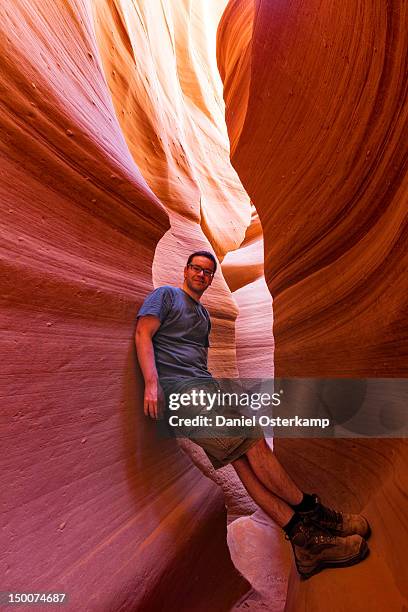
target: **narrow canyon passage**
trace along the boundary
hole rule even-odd
[[[147,293],[163,284],[177,285],[189,252],[209,248],[219,259],[221,271],[203,300],[213,320],[209,366],[217,377],[394,379],[407,377],[407,286],[406,73],[407,5],[400,0],[292,1],[234,0],[3,0],[0,11],[1,294],[3,428],[1,530],[1,591],[67,592],[69,610],[203,610],[258,609],[306,611],[330,610],[402,610],[408,603],[406,559],[407,531],[408,448],[396,430],[389,439],[275,439],[274,450],[300,486],[349,511],[365,511],[373,527],[370,559],[352,569],[324,572],[307,582],[299,581],[287,548],[264,556],[267,547],[283,544],[281,535],[251,503],[229,467],[214,474],[198,448],[158,438],[153,424],[142,415],[143,381],[136,359],[133,339],[136,313]],[[225,499],[229,510],[228,544]]]

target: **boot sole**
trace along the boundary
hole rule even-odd
[[[305,580],[309,578],[318,573],[324,569],[329,568],[335,568],[348,567],[358,563],[363,560],[367,557],[369,553],[369,549],[367,543],[364,541],[360,548],[359,553],[353,557],[344,560],[328,561],[322,561],[317,564],[310,572],[304,572],[297,566],[298,571],[300,575],[301,579]]]

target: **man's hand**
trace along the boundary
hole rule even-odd
[[[154,419],[161,419],[163,415],[165,400],[163,391],[158,381],[154,381],[146,384],[145,386],[144,399],[144,412],[145,416],[149,416]]]
[[[160,322],[159,318],[152,316],[143,316],[138,322],[136,329],[135,339],[138,358],[139,362],[145,382],[144,403],[144,414],[155,419],[161,418],[164,410],[165,399],[163,391],[159,383],[155,361],[152,339],[154,335],[160,327]]]

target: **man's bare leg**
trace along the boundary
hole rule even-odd
[[[286,526],[294,515],[294,511],[281,499],[275,495],[267,488],[263,485],[254,472],[246,456],[245,455],[232,462],[234,468],[248,493],[257,504],[281,527]]]
[[[232,464],[249,494],[254,500],[286,533],[291,543],[297,569],[302,577],[307,578],[327,567],[341,567],[353,565],[364,559],[368,553],[368,547],[365,541],[361,536],[356,534],[343,537],[336,537],[327,532],[327,529],[322,530],[313,524],[309,525],[303,523],[302,518],[284,501],[269,490],[258,478],[251,466],[249,459],[245,455],[232,462]],[[287,484],[284,478],[286,474],[278,463],[284,476],[279,484],[283,489]],[[275,486],[274,479],[271,483]],[[262,449],[259,453],[265,453]]]
[[[301,503],[303,498],[303,493],[296,485],[284,469],[264,439],[262,439],[247,451],[246,456],[253,471],[259,480],[267,489],[290,505],[297,505]]]

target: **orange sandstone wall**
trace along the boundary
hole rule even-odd
[[[251,222],[247,229],[245,238],[238,249],[227,254],[222,263],[222,271],[238,307],[238,316],[236,320],[236,330],[235,339],[238,371],[241,378],[272,378],[274,374],[274,340],[272,330],[273,320],[272,299],[264,278],[264,249],[261,224],[256,209],[252,206]]]
[[[398,0],[385,4],[379,1],[291,3],[256,1],[251,45],[250,76],[238,73],[237,58],[248,54],[247,27],[240,38],[238,29],[243,13],[254,3],[243,1],[230,2],[218,29],[218,60],[226,87],[227,121],[230,134],[240,134],[232,149],[232,161],[259,214],[264,233],[266,279],[274,300],[276,365],[279,375],[405,376],[408,370],[406,321],[407,213],[406,146],[407,120],[405,64],[407,4]],[[247,100],[245,114],[233,112],[242,96]]]
[[[197,25],[186,41],[167,29],[165,15],[153,14],[163,3],[101,3],[84,0],[5,0],[0,8],[1,243],[0,247],[3,423],[2,427],[1,590],[68,592],[68,609],[227,609],[247,585],[232,569],[225,541],[225,514],[222,497],[212,482],[202,476],[172,441],[157,440],[153,424],[142,417],[141,405],[143,390],[133,348],[134,316],[143,298],[154,286],[152,271],[157,244],[172,235],[171,255],[185,253],[194,243],[211,244],[220,255],[242,241],[250,213],[248,200],[228,162],[227,138],[218,137],[221,108],[215,121],[194,86],[190,99],[172,91],[168,83],[189,82],[189,71],[180,64],[184,45],[192,55],[199,46]],[[167,210],[185,220],[186,231],[170,229]],[[152,13],[148,34],[136,25],[144,8]],[[219,196],[214,174],[221,152],[223,195]],[[203,94],[217,107],[211,82],[202,81]],[[165,39],[169,42],[163,57],[152,47]],[[126,9],[130,24],[125,27],[117,15]],[[229,321],[229,344],[233,346],[233,311]],[[221,276],[217,288],[230,298]],[[164,259],[158,270],[169,270],[169,260]],[[188,27],[188,7],[185,3],[184,25]],[[204,76],[203,60],[195,56]],[[207,227],[214,225],[217,231],[210,235]],[[150,77],[154,87],[146,94]],[[199,151],[190,159],[189,150]],[[231,232],[226,220],[232,218]]]
[[[94,5],[95,27],[106,76],[119,122],[131,153],[147,182],[169,213],[171,228],[156,249],[153,270],[154,286],[180,283],[184,266],[189,253],[200,248],[212,249],[221,261],[230,250],[238,248],[245,236],[251,213],[249,200],[230,161],[228,136],[225,123],[221,81],[217,69],[215,51],[217,26],[226,2],[202,0],[192,2],[175,0],[165,3],[148,0],[140,0],[134,8],[130,2],[98,0]],[[210,367],[218,376],[232,376],[237,374],[235,346],[235,321],[238,311],[220,271],[203,300],[213,318],[212,348],[210,355]]]
[[[225,86],[226,116],[232,144],[231,159],[259,215],[264,234],[265,277],[274,302],[275,367],[278,376],[402,377],[407,375],[407,194],[406,161],[407,123],[406,88],[407,5],[399,0],[386,3],[380,1],[280,2],[231,0],[218,27],[217,56]],[[408,472],[406,440],[276,440],[277,453],[301,487],[319,492],[325,502],[352,511],[364,510],[373,525],[370,560],[352,569],[324,573],[302,584],[293,570],[289,586],[288,611],[326,610],[329,599],[332,610],[399,610],[407,606],[407,572],[403,561],[408,542],[407,529],[403,519],[407,511],[405,492]],[[240,26],[244,11],[252,15],[250,41],[247,29]],[[238,68],[240,60],[250,67],[250,74],[242,74]],[[246,112],[237,112],[241,98]]]

